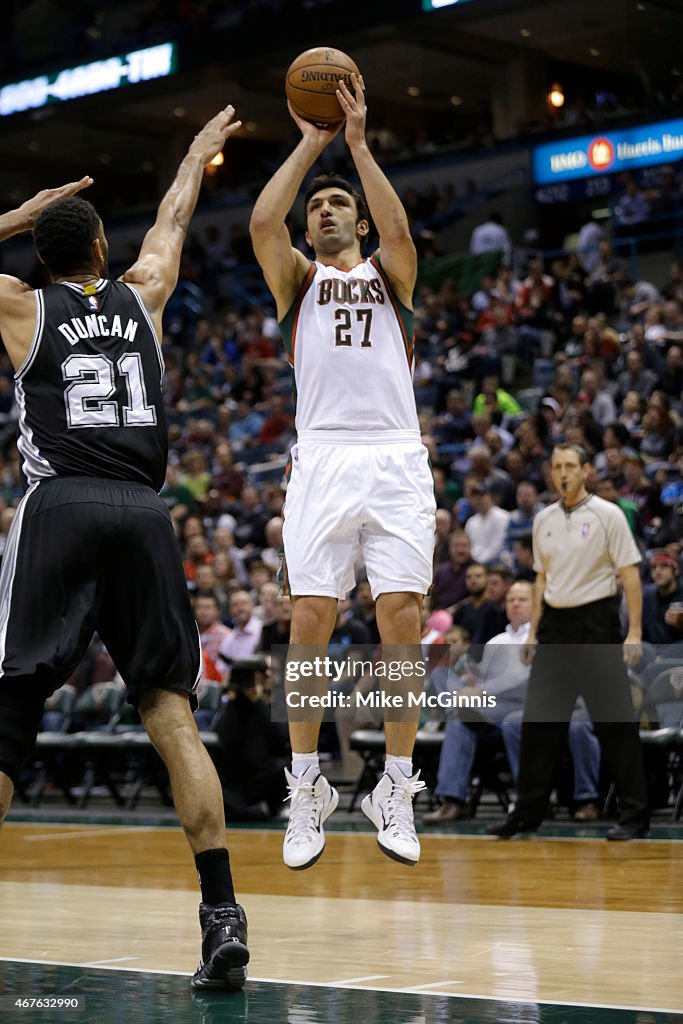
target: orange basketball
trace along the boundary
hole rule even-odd
[[[339,79],[344,79],[351,89],[350,76],[353,71],[360,76],[359,68],[350,57],[341,51],[330,47],[317,47],[305,51],[292,62],[286,74],[286,94],[296,113],[301,117],[319,126],[332,126],[345,118],[336,96]]]

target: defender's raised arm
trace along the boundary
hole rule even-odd
[[[121,279],[136,287],[153,317],[161,312],[177,283],[183,244],[198,198],[205,167],[222,149],[225,143],[241,126],[241,121],[233,122],[234,109],[230,104],[207,123],[194,139],[178,170],[174,181],[160,204],[155,223],[146,235],[137,261]]]

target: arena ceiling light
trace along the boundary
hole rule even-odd
[[[31,79],[8,84],[0,89],[0,116],[6,116],[100,93],[172,75],[177,70],[177,46],[173,41],[85,64],[67,68]]]

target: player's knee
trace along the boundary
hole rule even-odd
[[[421,611],[423,600],[422,595],[415,593],[393,593],[380,595],[377,602],[377,614],[380,631],[392,638],[387,642],[419,642],[421,627]]]
[[[292,624],[291,629],[293,642],[321,642],[327,642],[322,636],[326,633],[331,634],[334,624],[337,606],[336,600],[332,598],[308,597],[299,597],[293,602],[292,611]]]

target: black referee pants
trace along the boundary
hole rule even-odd
[[[562,749],[570,718],[580,694],[584,698],[601,748],[603,761],[610,778],[614,781],[620,804],[620,822],[639,825],[648,823],[647,795],[639,733],[630,692],[629,678],[624,664],[617,598],[609,598],[570,609],[555,609],[545,604],[538,630],[538,644],[529,679],[522,730],[516,815],[527,827],[538,827],[543,819],[552,787],[558,752]]]

